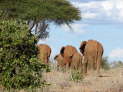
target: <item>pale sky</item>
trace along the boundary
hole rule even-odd
[[[121,60],[123,61],[123,0],[71,0],[71,3],[76,7],[80,9],[81,11],[82,20],[76,22],[71,25],[73,29],[74,30],[69,29],[66,25],[58,26],[51,24],[49,29],[48,30],[50,33],[49,38],[45,39],[47,40],[42,40],[38,43],[45,43],[49,45],[52,49],[52,58],[55,55],[59,53],[61,47],[67,45],[72,45],[76,47],[78,49],[80,45],[81,41],[92,39],[96,40],[102,43],[104,48],[104,55],[102,56],[108,56],[110,61]]]

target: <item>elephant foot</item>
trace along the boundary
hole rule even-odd
[[[103,75],[99,72],[96,72],[96,76],[99,77]]]
[[[82,74],[84,78],[85,77],[89,75],[88,73],[84,73]]]

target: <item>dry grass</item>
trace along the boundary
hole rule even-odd
[[[48,92],[123,92],[123,67],[119,67],[121,68],[117,68],[109,70],[106,71],[102,70],[100,76],[93,72],[94,73],[90,73],[80,82],[75,82],[70,80],[71,73],[69,72],[71,71],[63,72],[62,72],[54,70],[52,72],[46,73],[45,72],[44,77],[51,85],[50,87],[49,85]]]
[[[55,68],[57,67],[52,66],[52,71],[47,73],[44,73],[43,76],[46,81],[50,84],[51,84],[50,86],[46,87],[45,87],[42,89],[36,89],[32,91],[32,90],[29,91],[27,92],[116,92],[123,92],[123,67],[112,69],[106,71],[102,70],[100,76],[99,76],[95,73],[89,73],[86,77],[85,76],[83,80],[79,82],[75,82],[70,80],[71,72],[70,70],[65,72],[61,71],[59,71]],[[21,90],[21,91],[18,92],[26,92],[27,91]],[[6,92],[1,90],[0,92]]]

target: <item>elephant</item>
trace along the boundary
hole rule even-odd
[[[76,70],[81,69],[82,72],[83,64],[83,55],[82,55],[78,52],[77,52],[73,55],[71,65],[71,68]]]
[[[93,70],[94,70],[98,71],[96,72],[99,73],[101,66],[102,62],[102,58],[104,50],[102,44],[99,42],[95,40],[90,40],[86,41],[83,41],[80,46],[80,48],[79,48],[81,53],[83,54],[84,58],[84,62],[83,63],[84,65],[83,70],[84,68],[83,72],[86,73],[87,73],[87,72],[89,68]]]
[[[72,63],[72,58],[75,52],[76,54],[77,50],[75,47],[74,47],[70,45],[68,45],[66,46],[61,48],[60,53],[63,58],[64,64],[68,67],[70,67],[71,61]]]
[[[55,56],[54,59],[55,60],[57,61],[57,66],[60,67],[64,67],[65,65],[64,60],[63,62],[63,58],[61,54],[59,54]]]
[[[44,64],[48,64],[49,63],[49,59],[51,54],[51,49],[48,45],[44,44],[39,44],[38,46],[37,44],[38,52],[38,57]]]

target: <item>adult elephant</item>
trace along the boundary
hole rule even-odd
[[[73,55],[71,65],[71,68],[76,70],[80,69],[82,72],[83,66],[83,55],[82,55],[78,52],[77,52]]]
[[[83,69],[84,73],[87,73],[88,68],[95,70],[96,69],[99,74],[100,67],[101,69],[102,60],[103,50],[104,52],[102,44],[95,40],[89,40],[87,41],[83,41],[80,46],[80,51],[83,55],[84,57],[84,71]]]
[[[77,52],[77,49],[74,47],[70,45],[68,45],[66,46],[61,48],[60,53],[63,58],[64,64],[68,67],[70,67],[72,60],[73,55]]]
[[[38,46],[37,44],[38,50],[38,57],[43,63],[48,64],[50,55],[51,55],[51,49],[48,45],[44,44],[39,44]]]

